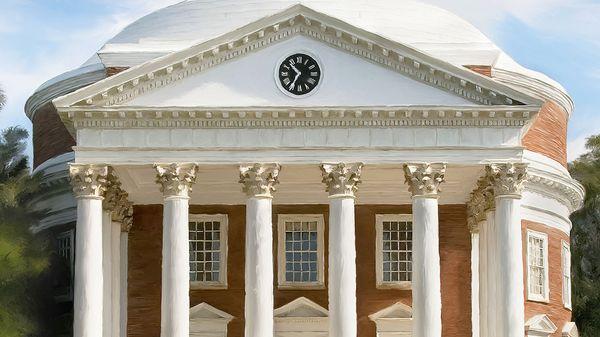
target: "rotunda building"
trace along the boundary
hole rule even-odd
[[[50,210],[34,230],[55,236],[57,252],[72,266],[58,295],[74,313],[73,334],[82,337],[155,336],[299,337],[304,336],[359,337],[473,337],[577,336],[577,328],[571,320],[570,214],[581,206],[584,190],[566,170],[566,131],[574,103],[561,85],[544,74],[522,67],[467,21],[442,9],[415,1],[369,0],[189,0],[161,9],[137,20],[107,42],[83,66],[45,82],[28,100],[24,109],[33,123],[34,165],[53,192],[39,196],[37,207]]]

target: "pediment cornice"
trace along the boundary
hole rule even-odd
[[[59,111],[66,107],[116,106],[121,105],[137,97],[203,72],[228,61],[267,47],[272,44],[300,35],[314,39],[330,46],[362,58],[413,79],[451,93],[481,105],[518,105],[529,104],[540,105],[541,101],[465,68],[453,65],[430,56],[407,46],[374,34],[308,8],[302,5],[296,5],[280,13],[257,21],[220,37],[180,51],[152,60],[64,96],[57,98],[53,102]]]

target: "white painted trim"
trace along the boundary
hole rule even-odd
[[[526,243],[527,255],[527,300],[531,301],[547,303],[549,302],[549,274],[548,251],[548,237],[547,233],[540,232],[527,229],[527,245]],[[538,238],[543,240],[543,246],[544,280],[544,294],[541,296],[536,294],[532,294],[531,292],[532,282],[531,284],[530,265],[529,263],[530,259],[529,252],[530,254],[530,247],[529,238],[532,237]]]
[[[472,337],[480,337],[480,287],[479,272],[480,260],[479,255],[480,247],[480,236],[479,232],[472,232],[471,235],[471,311]]]
[[[213,281],[209,282],[205,281],[190,281],[190,289],[226,289],[228,286],[227,275],[228,253],[228,214],[195,214],[189,213],[189,222],[200,221],[198,222],[215,221],[220,221],[220,243],[221,251],[219,277],[219,281],[215,282]]]
[[[525,331],[527,337],[550,337],[550,335],[556,332],[558,328],[556,326],[549,317],[548,315],[544,314],[539,314],[534,316],[527,320],[525,324]]]
[[[120,292],[120,337],[127,337],[128,319],[128,236],[128,232],[121,232],[120,239],[120,280],[119,282],[121,291]]]
[[[579,337],[579,334],[577,326],[576,326],[575,322],[567,322],[563,327],[561,336],[564,337]]]
[[[204,302],[190,308],[189,328],[190,326],[190,337],[226,337],[228,324],[235,317],[228,313],[218,309]],[[205,312],[216,317],[203,317],[202,312]]]
[[[562,299],[564,307],[572,311],[572,290],[571,292],[572,284],[571,261],[571,251],[569,243],[561,239],[561,267],[562,289]],[[567,276],[569,280],[567,292],[568,292],[568,296],[566,296],[565,291],[565,279]],[[566,266],[564,261],[568,261]]]
[[[383,282],[383,249],[382,242],[383,238],[382,234],[384,221],[394,221],[403,222],[408,221],[413,222],[413,214],[376,214],[376,219],[375,223],[376,229],[376,240],[375,251],[376,263],[375,267],[376,279],[376,287],[379,289],[394,289],[411,290],[411,281],[401,281],[393,282],[395,281]]]
[[[376,323],[377,337],[407,337],[412,336],[413,328],[412,308],[409,306],[400,302],[398,302],[390,306],[370,315],[369,314],[369,319]],[[391,316],[390,314],[396,311],[401,313]]]
[[[305,297],[300,297],[274,310],[274,317],[294,317],[288,315],[296,309],[303,307],[307,307],[313,309],[318,312],[322,314],[322,317],[328,317],[329,315],[328,310],[322,307],[316,303],[310,300]]]
[[[278,243],[277,255],[278,275],[278,287],[281,289],[293,289],[298,288],[307,289],[321,289],[325,288],[324,281],[324,218],[322,214],[278,214],[278,223],[277,227]],[[317,221],[317,258],[318,278],[317,282],[287,282],[285,279],[286,266],[285,245],[285,222],[289,222],[291,221],[295,222],[312,221]]]
[[[206,150],[195,148],[167,149],[161,148],[106,148],[82,147],[78,146],[74,148],[76,152],[76,162],[82,164],[105,163],[111,165],[146,165],[158,162],[189,162],[191,157],[204,164],[236,164],[248,162],[277,162],[282,164],[319,164],[323,162],[362,162],[366,164],[403,164],[407,162],[445,162],[449,164],[482,164],[494,161],[520,162],[522,147],[493,148],[471,147],[454,148],[448,147],[425,147],[409,148],[373,147],[368,149],[340,147],[331,149],[310,147],[299,149],[262,149],[258,152],[256,148],[221,148]]]
[[[515,103],[509,96],[525,103],[541,104],[541,100],[513,89],[475,72],[437,59],[405,45],[389,40],[313,10],[301,4],[297,4],[279,13],[256,21],[227,34],[192,47],[146,62],[84,88],[54,100],[55,106],[62,107],[80,104],[91,105],[110,105],[121,104],[139,95],[175,82],[252,51],[266,47],[270,44],[300,34],[307,36],[406,75],[414,79],[484,104],[496,104]]]

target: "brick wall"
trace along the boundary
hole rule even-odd
[[[525,307],[525,321],[534,316],[540,314],[547,314],[558,328],[557,332],[551,337],[561,337],[561,330],[566,323],[571,321],[571,310],[564,308],[562,300],[562,263],[561,258],[562,250],[561,241],[570,242],[569,236],[557,229],[541,224],[524,220],[522,223],[523,247],[524,272],[525,300],[527,298],[527,229],[529,229],[548,234],[549,294],[549,303],[544,303],[529,301],[526,300]]]
[[[544,155],[553,159],[566,166],[567,162],[567,125],[568,121],[566,112],[559,106],[552,102],[547,102],[542,107],[531,127],[523,138],[523,146],[527,149]]]
[[[57,114],[55,109],[51,102],[49,102],[38,109],[33,120],[33,136],[34,160],[33,164],[34,168],[38,166],[47,160],[64,153],[71,152],[75,142],[73,138],[69,133]]]
[[[160,308],[162,209],[160,205],[134,207],[134,225],[129,236],[129,291],[128,336],[160,337]],[[465,206],[440,206],[440,248],[442,281],[443,337],[461,337],[470,335],[470,236],[466,226]],[[411,305],[411,292],[404,290],[377,290],[375,283],[375,214],[410,213],[410,206],[387,206],[357,205],[356,209],[357,281],[358,337],[375,337],[375,324],[368,319],[369,315],[399,301]],[[227,206],[190,206],[190,212],[200,214],[229,214],[228,290],[190,290],[191,306],[206,302],[237,317],[228,326],[228,337],[242,337],[244,329],[244,255],[245,205]],[[276,228],[277,214],[323,214],[325,219],[325,243],[328,243],[328,205],[285,205],[273,207],[274,237],[273,250],[276,254],[277,241]],[[279,307],[299,297],[304,296],[324,307],[328,307],[327,290],[289,290],[277,289],[275,276],[275,307]],[[325,254],[329,253],[325,244]],[[274,270],[276,276],[276,264]]]

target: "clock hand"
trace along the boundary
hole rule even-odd
[[[298,72],[295,77],[293,81],[290,85],[290,88],[293,89],[295,85],[295,83],[299,77],[301,73],[299,72]]]
[[[294,66],[295,65],[290,63],[290,65],[292,68],[296,73],[297,74],[301,74],[301,72]]]

